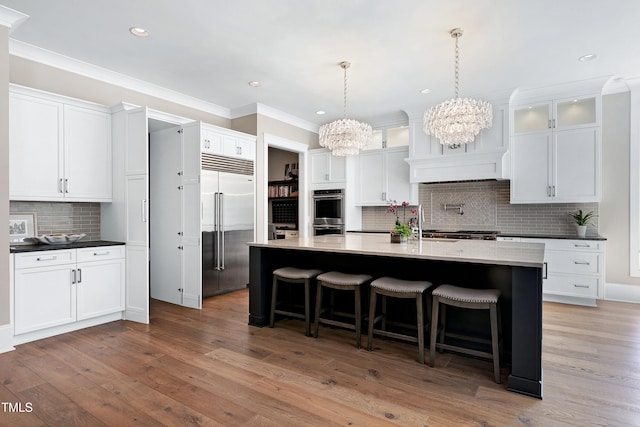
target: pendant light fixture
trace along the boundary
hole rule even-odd
[[[339,63],[340,67],[344,70],[344,112],[343,118],[321,126],[319,130],[319,144],[323,147],[330,149],[333,155],[340,156],[358,154],[359,150],[370,144],[372,137],[372,128],[369,124],[346,118],[347,94],[347,70],[351,64],[347,60]]]
[[[432,135],[439,139],[441,144],[456,148],[465,143],[472,142],[477,134],[483,129],[492,127],[492,105],[486,101],[459,97],[459,51],[458,40],[463,34],[462,29],[456,28],[450,31],[451,37],[455,38],[455,98],[443,102],[427,110],[424,115],[424,130],[427,134]]]

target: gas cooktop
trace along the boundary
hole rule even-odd
[[[422,233],[423,238],[438,238],[461,239],[491,240],[495,240],[500,231],[488,230],[454,230],[456,231],[448,230],[423,230]]]

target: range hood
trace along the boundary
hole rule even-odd
[[[411,158],[405,159],[410,166],[410,183],[426,183],[460,181],[493,180],[509,179],[509,155],[507,150],[503,149],[495,150],[484,150],[476,152],[469,152],[444,156],[437,156],[421,158]]]

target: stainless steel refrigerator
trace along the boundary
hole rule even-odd
[[[226,172],[202,170],[201,181],[202,221],[202,298],[243,288],[249,283],[249,249],[246,243],[254,240],[254,188],[253,176]]]

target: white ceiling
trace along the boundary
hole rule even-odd
[[[348,117],[371,121],[404,111],[413,117],[428,107],[453,96],[454,41],[448,31],[456,26],[465,30],[461,40],[460,95],[505,99],[515,88],[547,85],[610,75],[627,77],[640,75],[640,0],[232,0],[0,0],[0,4],[31,16],[11,33],[11,38],[194,97],[232,110],[257,102],[319,125],[343,115],[343,75],[338,63],[344,59],[353,63],[348,71]],[[151,34],[146,38],[135,38],[127,31],[131,26],[145,27]],[[578,56],[596,52],[597,60],[579,63]],[[262,81],[262,87],[252,88],[247,83],[252,80]],[[424,87],[433,90],[429,95],[419,93]],[[316,110],[326,110],[326,116],[315,115]]]

